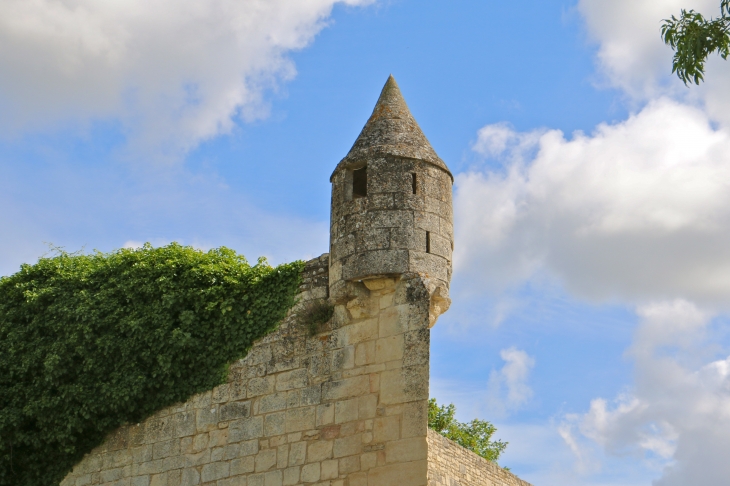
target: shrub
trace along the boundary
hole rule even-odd
[[[509,443],[500,441],[492,441],[491,437],[498,430],[489,422],[475,419],[468,423],[460,423],[455,418],[456,407],[452,404],[445,406],[439,406],[433,397],[429,402],[428,426],[435,431],[484,458],[496,463],[500,455],[506,448]]]

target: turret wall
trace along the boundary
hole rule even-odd
[[[362,163],[339,168],[332,176],[331,263],[330,276],[334,297],[344,286],[344,282],[386,276],[415,273],[438,282],[437,286],[447,289],[450,280],[453,238],[452,184],[450,174],[425,161],[385,155]],[[352,197],[352,169],[367,165],[367,197]]]

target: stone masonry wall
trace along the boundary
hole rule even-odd
[[[531,485],[493,463],[464,448],[434,431],[428,429],[428,486],[531,486]]]
[[[310,301],[328,297],[328,255],[307,263],[299,302],[277,330],[256,343],[245,358],[231,365],[228,383],[162,411],[141,423],[124,426],[111,435],[104,444],[86,456],[62,482],[62,486],[108,485],[121,486],[425,486],[427,482],[427,411],[429,368],[429,295],[419,275],[347,283],[347,298],[336,301],[335,314],[327,329],[312,337],[297,317]]]

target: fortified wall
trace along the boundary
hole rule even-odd
[[[231,365],[227,383],[178,405],[163,410],[143,422],[122,427],[74,467],[61,486],[111,485],[120,486],[436,486],[530,486],[518,478],[428,429],[430,328],[450,304],[448,294],[453,246],[450,171],[433,150],[405,105],[394,79],[390,77],[372,115],[347,157],[338,165],[332,177],[333,188],[330,252],[306,263],[298,302],[277,330],[256,342],[245,358]],[[311,305],[325,301],[334,306],[334,317],[313,334],[302,321]]]

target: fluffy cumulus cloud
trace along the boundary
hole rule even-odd
[[[619,302],[635,308],[640,322],[626,355],[634,365],[634,379],[619,396],[595,398],[582,413],[565,415],[556,430],[575,457],[577,477],[587,478],[621,457],[638,458],[655,476],[654,485],[726,484],[730,468],[722,453],[730,447],[730,359],[719,345],[707,337],[722,327],[730,310],[730,128],[730,63],[711,57],[705,85],[687,89],[670,74],[672,52],[660,41],[661,20],[691,7],[709,16],[719,14],[719,0],[579,0],[577,9],[584,17],[589,35],[598,44],[597,65],[604,84],[623,91],[634,112],[625,120],[597,126],[592,132],[567,134],[546,128],[520,134],[504,123],[485,126],[478,133],[472,149],[489,162],[457,176],[455,203],[457,238],[455,265],[462,278],[499,294],[509,287],[546,279],[559,282],[574,296],[594,302]]]
[[[711,316],[687,301],[677,300],[643,306],[639,310],[642,321],[637,330],[635,340],[627,354],[635,361],[636,377],[633,388],[612,401],[595,399],[585,414],[568,416],[561,430],[566,440],[579,456],[591,447],[582,447],[581,441],[589,440],[600,445],[609,453],[631,455],[653,462],[662,469],[662,477],[653,483],[658,486],[675,486],[691,484],[724,484],[730,474],[730,465],[723,454],[730,446],[730,357],[705,363],[699,358],[709,352],[705,334],[711,325]]]
[[[139,0],[123,1],[67,0],[4,0],[0,7],[0,130],[11,133],[65,126],[71,121],[82,126],[95,119],[118,124],[133,144],[175,157],[204,139],[229,131],[237,118],[255,118],[266,112],[261,96],[264,90],[292,77],[296,72],[286,53],[306,46],[324,26],[333,6],[338,3],[354,5],[367,3],[371,0],[219,0],[201,2],[190,0]]]
[[[535,360],[524,351],[511,347],[500,352],[500,356],[505,363],[502,368],[491,372],[488,385],[487,402],[491,413],[502,415],[508,412],[519,408],[528,402],[534,393],[528,383],[530,373],[535,364]]]
[[[668,99],[657,100],[624,122],[600,126],[590,135],[578,133],[569,138],[557,130],[520,134],[503,125],[484,127],[474,148],[488,155],[501,155],[506,165],[503,172],[473,171],[457,176],[456,211],[459,245],[455,259],[459,272],[470,272],[484,284],[494,287],[509,281],[518,282],[544,270],[555,276],[576,295],[596,299],[621,298],[631,302],[680,297],[723,306],[730,300],[730,214],[730,130],[713,126],[703,111]]]

